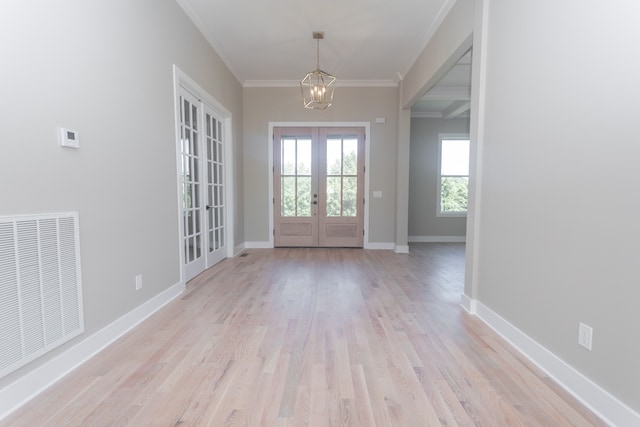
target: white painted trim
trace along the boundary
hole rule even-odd
[[[462,243],[466,242],[466,236],[408,236],[408,242],[413,243]]]
[[[201,19],[200,15],[191,4],[190,0],[176,0],[176,1],[210,45],[226,66],[238,81],[238,82],[242,82],[237,72],[232,65],[232,62],[224,55],[211,34],[205,22]]]
[[[246,241],[248,242],[244,242],[244,247],[248,249],[272,249],[274,248],[273,241],[256,241],[252,242],[250,241]]]
[[[463,294],[461,297],[461,307],[468,313],[474,315],[476,314],[476,301],[467,296],[467,295]]]
[[[240,254],[245,248],[246,250],[246,245],[244,241],[243,243],[242,243],[234,248],[234,256],[236,256]]]
[[[181,282],[174,285],[157,295],[92,335],[85,338],[59,355],[10,384],[0,390],[0,420],[7,416],[48,388],[88,360],[164,306],[183,293],[185,289],[185,284]]]
[[[224,134],[224,175],[225,205],[226,257],[234,257],[234,240],[235,196],[234,163],[233,159],[234,153],[232,126],[232,113],[195,81],[174,64],[173,68],[174,102],[174,129],[175,133],[177,201],[178,211],[177,219],[178,225],[178,246],[180,254],[179,260],[181,281],[185,281],[184,260],[185,259],[183,239],[181,187],[182,180],[181,171],[182,154],[179,147],[180,133],[180,93],[181,87],[189,92],[204,105],[211,109],[222,118]]]
[[[401,80],[407,75],[411,68],[416,62],[442,23],[453,7],[457,0],[446,0],[440,9],[434,20],[427,30],[419,47],[412,57],[411,61],[407,62],[408,68],[398,73]]]
[[[367,242],[364,247],[364,249],[371,250],[395,250],[396,246],[394,242]]]
[[[274,144],[273,137],[275,127],[365,127],[365,161],[364,192],[365,198],[364,223],[364,230],[363,249],[369,249],[369,225],[370,205],[368,195],[369,195],[370,175],[370,153],[371,141],[370,122],[269,122],[268,147],[268,174],[267,178],[268,186],[269,220],[269,241],[272,247],[274,247],[274,240],[273,231],[275,227],[274,218],[274,205],[272,202],[274,198],[273,175],[273,148]]]
[[[338,79],[336,82],[336,87],[399,87],[399,81],[394,79],[378,80],[348,80]],[[261,87],[300,87],[300,80],[245,80],[242,86],[246,88]]]
[[[406,254],[410,253],[409,246],[410,245],[395,245],[394,252],[398,254]]]
[[[622,402],[557,356],[535,341],[505,319],[480,302],[469,299],[470,307],[476,306],[473,311],[477,316],[510,344],[553,379],[557,383],[607,423],[614,426],[640,426],[640,415]],[[465,302],[463,297],[463,307]]]

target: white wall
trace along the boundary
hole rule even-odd
[[[65,346],[0,380],[0,389],[64,350],[79,342],[179,282],[178,222],[172,65],[176,64],[233,113],[236,152],[241,153],[242,111],[241,86],[192,24],[174,0],[116,0],[97,2],[62,1],[4,2],[0,5],[0,47],[3,83],[0,99],[2,142],[0,146],[0,215],[25,214],[62,211],[79,211],[86,333]],[[77,150],[58,147],[57,129],[60,125],[79,132],[81,148]],[[143,274],[143,290],[135,291],[135,274]],[[243,241],[241,220],[237,220],[236,241]],[[236,171],[241,175],[241,156],[236,156]],[[236,197],[242,198],[241,186],[236,191]],[[242,217],[241,207],[236,207],[237,216]]]
[[[424,118],[411,118],[409,193],[409,236],[426,238],[422,240],[435,240],[450,237],[459,237],[463,240],[466,234],[466,217],[447,217],[437,216],[438,210],[438,156],[439,134],[469,134],[469,118],[446,119]]]
[[[369,193],[366,197],[370,204],[369,242],[391,244],[395,241],[395,184],[397,132],[397,109],[398,87],[357,88],[341,87],[336,88],[334,103],[328,110],[308,110],[303,107],[299,87],[271,88],[248,87],[244,89],[245,181],[245,234],[247,242],[268,242],[272,226],[269,222],[269,212],[270,202],[268,188],[271,175],[268,165],[269,122],[370,122],[370,176],[370,191],[379,190],[384,196],[380,199],[373,199]],[[386,124],[375,124],[375,118],[386,117]]]
[[[614,2],[533,0],[526,1],[490,0],[486,66],[486,90],[482,176],[477,296],[478,300],[633,409],[640,413],[640,312],[638,308],[640,290],[637,266],[640,253],[640,200],[638,196],[640,145],[637,141],[640,128],[638,117],[640,61],[640,30],[637,24],[640,6],[636,0],[619,0]],[[578,321],[593,327],[593,352],[577,345]]]

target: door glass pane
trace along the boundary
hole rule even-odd
[[[357,205],[356,201],[357,195],[357,177],[343,177],[343,195],[342,212],[342,216],[347,217],[357,217]]]
[[[184,132],[183,142],[182,140],[183,146],[183,153],[188,154],[191,152],[190,145],[191,147],[191,131],[188,129],[184,129],[183,134]]]
[[[296,177],[281,177],[281,215],[288,217],[294,217],[296,213]]]
[[[192,126],[191,125],[190,114],[190,105],[189,101],[185,99],[184,102],[184,125],[188,127]]]
[[[341,212],[341,177],[327,177],[326,212],[326,216],[340,216]]]
[[[357,175],[357,156],[358,142],[356,138],[352,139],[344,139],[343,144],[343,175]]]
[[[326,143],[327,151],[326,155],[327,159],[327,175],[340,175],[342,170],[342,139],[328,138]]]
[[[297,217],[311,217],[311,177],[299,177],[297,181]]]
[[[187,253],[190,255],[187,257],[187,261],[188,263],[194,260],[195,259],[193,249],[193,237],[189,237],[191,238],[187,239]]]
[[[187,235],[192,235],[193,233],[193,216],[192,211],[189,211],[189,212],[187,216]]]
[[[281,159],[281,175],[295,175],[296,155],[296,141],[293,139],[283,139],[281,143],[281,152],[282,150]]]
[[[193,192],[192,196],[193,206],[196,209],[200,207],[200,185],[195,184],[197,185],[193,185]]]
[[[192,136],[190,142],[191,152],[194,156],[198,156],[199,155],[197,133],[194,129],[192,132]]]
[[[195,182],[199,181],[199,171],[198,158],[196,157],[192,157],[190,158],[191,164],[191,171],[192,173],[191,180]]]
[[[312,160],[311,147],[311,140],[306,139],[302,139],[297,141],[297,175],[311,175],[311,164]]]

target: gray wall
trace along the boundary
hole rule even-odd
[[[102,328],[179,281],[178,221],[172,64],[176,64],[233,113],[237,175],[242,175],[242,147],[237,145],[242,136],[242,88],[174,0],[113,0],[98,2],[63,1],[49,2],[2,2],[0,9],[0,46],[3,80],[0,122],[2,141],[0,145],[0,215],[27,214],[79,210],[86,333],[52,354],[57,353]],[[57,129],[60,125],[79,132],[81,148],[77,150],[58,147]],[[50,358],[51,354],[0,380],[0,388]],[[236,219],[235,241],[243,241],[242,220]],[[143,290],[135,291],[135,274],[143,274]],[[236,198],[242,200],[242,185],[239,181]],[[242,218],[242,204],[236,207],[237,217]]]
[[[270,205],[268,187],[271,176],[268,166],[269,122],[371,122],[370,149],[370,191],[379,190],[383,193],[382,199],[373,199],[370,194],[366,198],[371,202],[370,213],[369,241],[375,243],[393,243],[395,239],[395,167],[397,136],[397,114],[398,87],[361,88],[336,87],[333,106],[324,111],[303,109],[299,87],[279,88],[253,88],[249,87],[244,89],[244,93],[245,225],[245,236],[247,242],[267,242],[272,225],[269,221],[269,209]],[[386,118],[386,124],[376,124],[374,119],[380,117]]]
[[[635,410],[640,412],[640,326],[638,261],[640,254],[640,199],[638,195],[640,147],[638,114],[640,59],[637,50],[640,40],[637,18],[640,14],[640,4],[636,1],[597,2],[538,0],[522,1],[492,0],[489,9],[486,73],[486,95],[482,158],[480,229],[477,294],[480,301]],[[593,351],[589,352],[577,345],[578,321],[593,326]]]
[[[469,118],[448,119],[420,118],[411,118],[410,152],[409,197],[409,236],[426,236],[430,237],[445,236],[457,236],[464,237],[466,233],[466,217],[438,217],[438,196],[437,192],[438,182],[438,154],[439,134],[446,133],[469,134]]]

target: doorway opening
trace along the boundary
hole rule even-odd
[[[274,247],[304,246],[309,247],[364,247],[365,199],[365,127],[275,127],[273,133]]]
[[[176,149],[179,209],[181,278],[184,283],[224,259],[233,255],[233,231],[231,201],[232,157],[230,143],[231,114],[194,82],[175,67],[174,76],[176,107]]]

